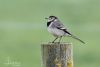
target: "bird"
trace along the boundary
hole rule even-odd
[[[59,19],[58,17],[54,16],[50,16],[45,18],[46,20],[47,18],[47,30],[56,38],[51,42],[54,43],[59,37],[59,42],[57,43],[60,43],[61,39],[63,38],[61,37],[68,36],[69,36],[79,41],[84,44],[86,43],[80,39],[79,38],[75,36],[67,30],[67,29]]]

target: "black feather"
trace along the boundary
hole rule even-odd
[[[47,28],[51,23],[52,22],[47,22]]]
[[[62,29],[63,31],[70,35],[72,34],[65,29]]]
[[[63,29],[59,27],[56,28],[62,30],[65,32],[70,35],[72,34],[65,29]]]
[[[57,17],[55,16],[49,16],[49,18],[53,18],[57,19]]]

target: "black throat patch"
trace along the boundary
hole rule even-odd
[[[54,20],[47,22],[47,27],[53,22],[56,20],[54,18]]]
[[[47,22],[47,28],[49,25],[53,22]]]

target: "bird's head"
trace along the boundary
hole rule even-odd
[[[48,20],[48,22],[50,22],[54,21],[58,19],[56,16],[49,16],[48,18],[44,18]]]

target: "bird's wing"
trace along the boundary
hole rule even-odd
[[[66,29],[64,25],[58,20],[59,21],[55,21],[54,24],[56,28],[61,29]]]
[[[62,30],[68,34],[71,35],[71,33],[67,31],[67,30],[63,24],[61,23],[59,22],[61,21],[56,21],[54,25],[55,25],[56,28]]]
[[[59,29],[70,35],[73,35],[71,33],[66,30],[68,29],[62,28],[57,27],[57,29]]]

